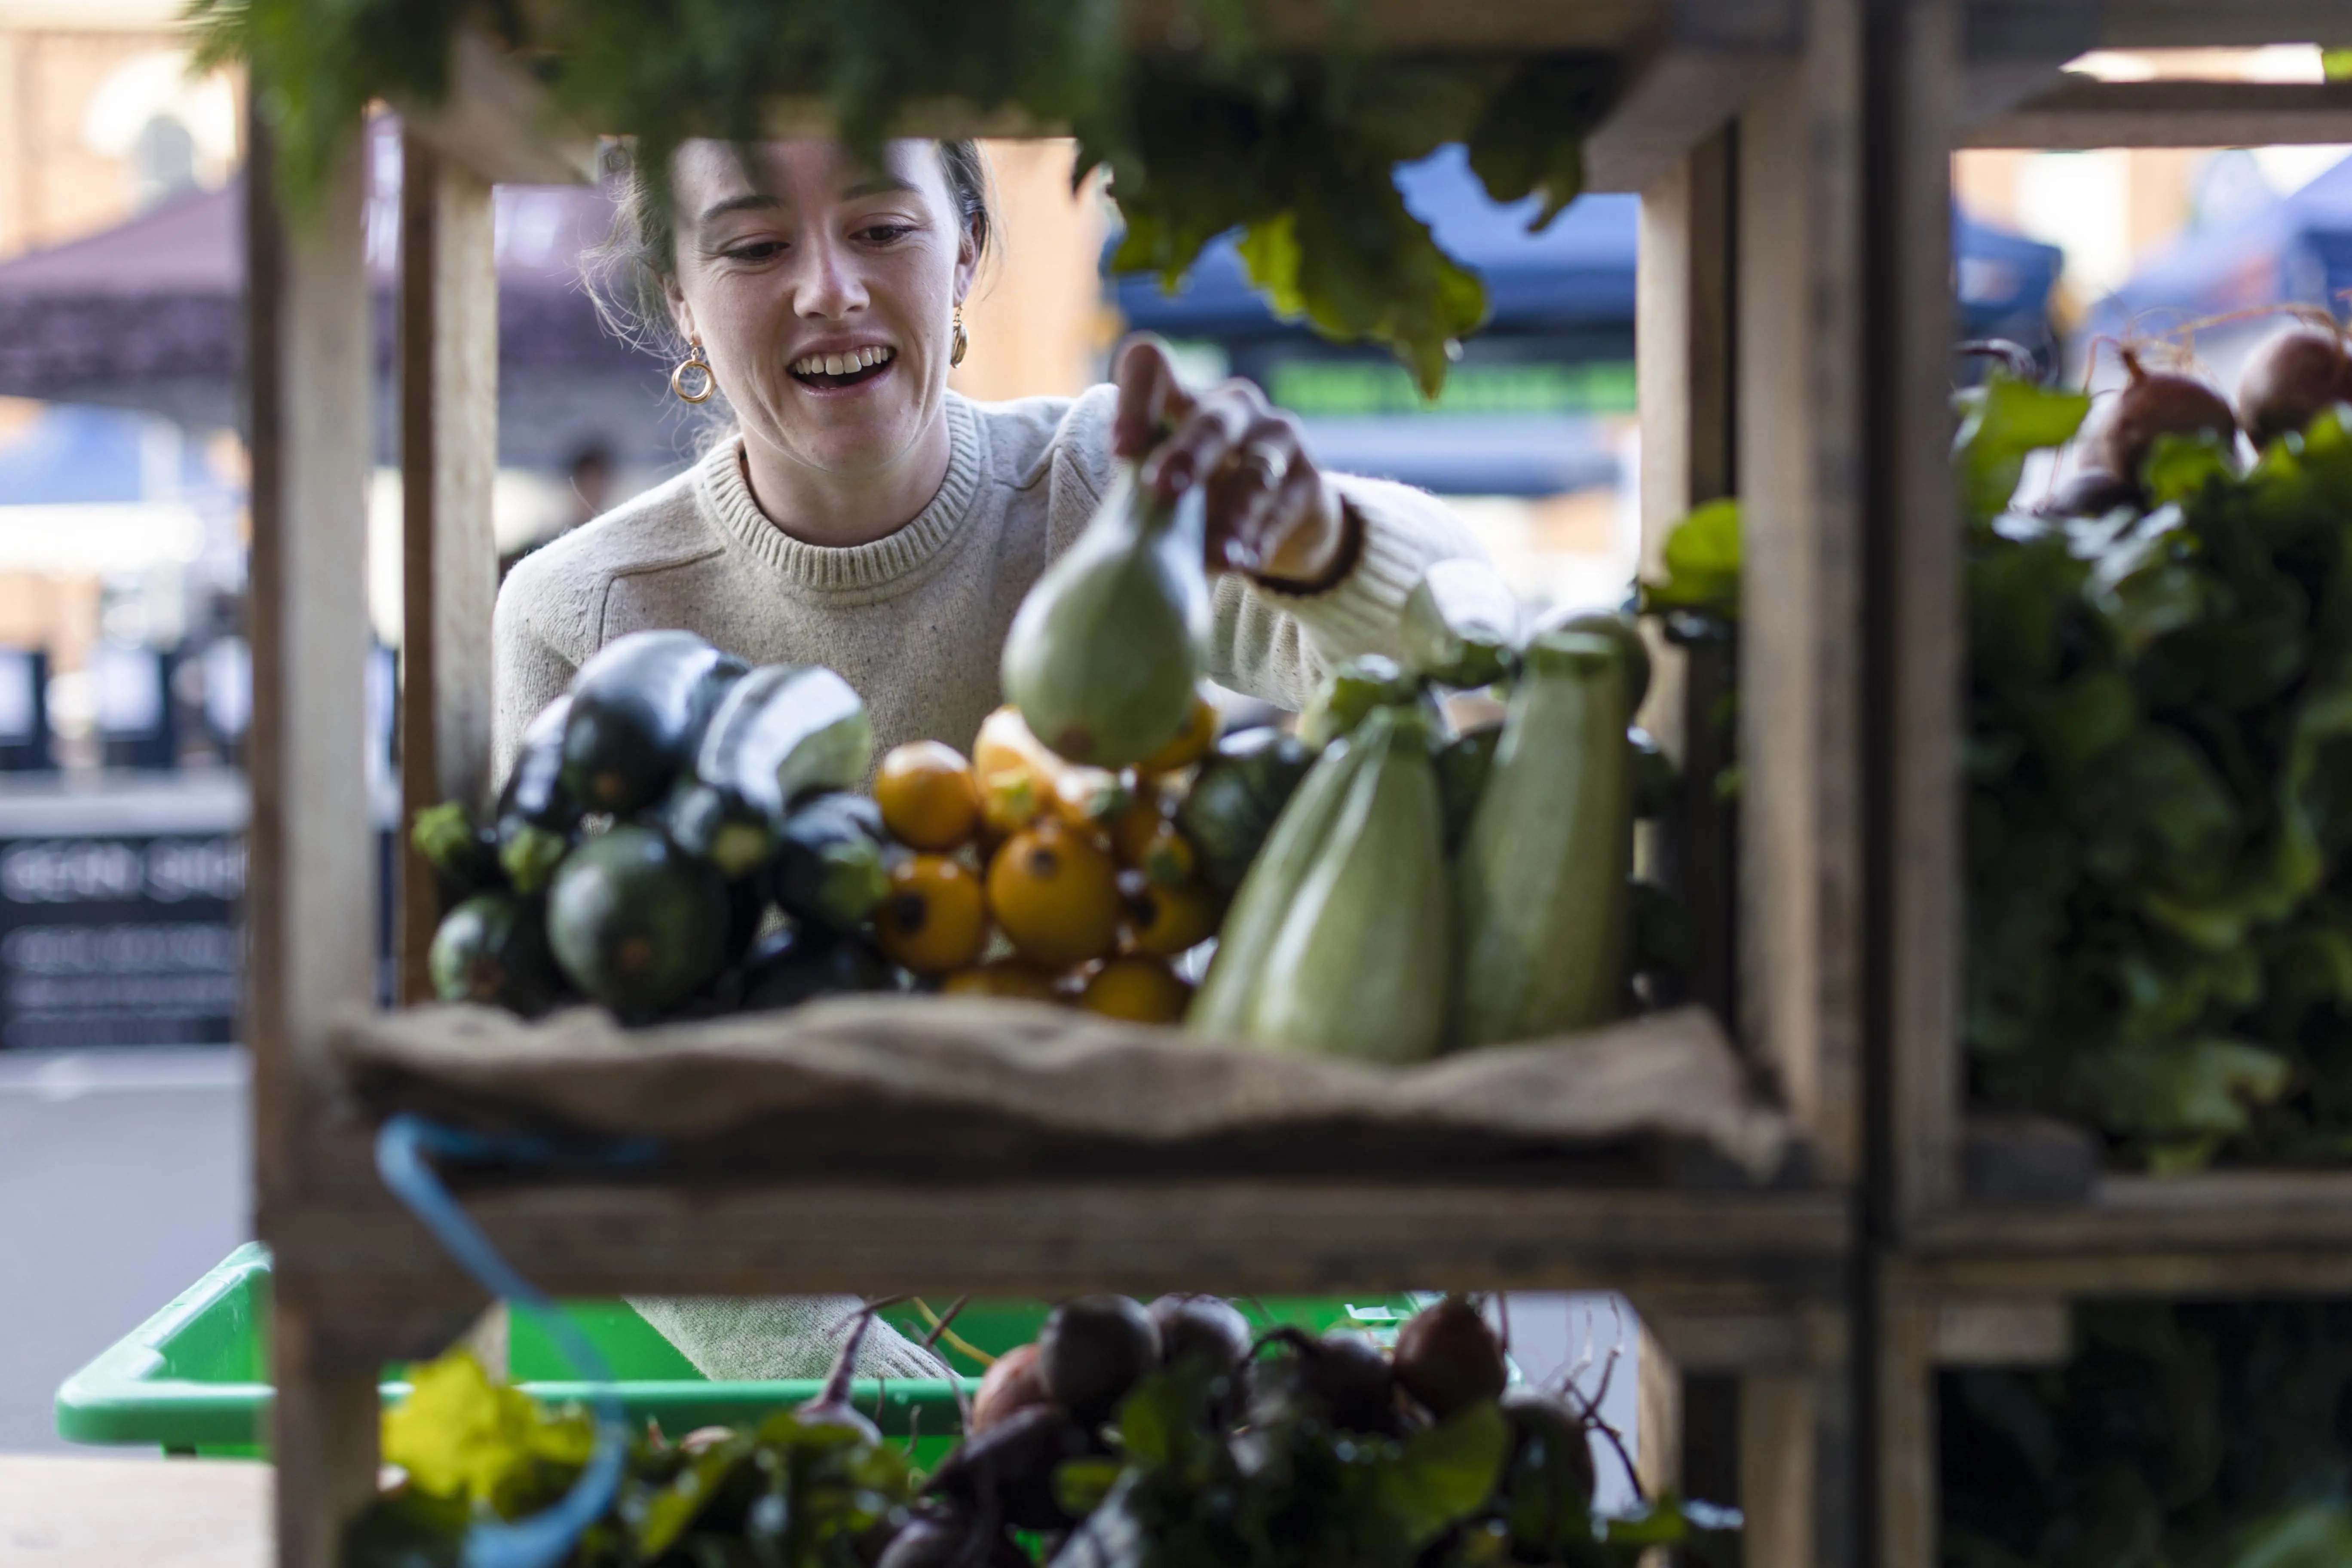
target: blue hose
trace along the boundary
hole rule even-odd
[[[640,1163],[652,1155],[655,1146],[644,1142],[624,1142],[588,1152],[530,1137],[492,1137],[470,1133],[404,1113],[386,1121],[376,1142],[377,1168],[387,1188],[409,1208],[474,1280],[495,1297],[537,1313],[551,1339],[583,1378],[594,1384],[595,1442],[588,1462],[562,1500],[535,1516],[514,1522],[477,1522],[468,1528],[463,1556],[464,1568],[556,1568],[571,1555],[582,1533],[611,1508],[624,1473],[628,1442],[627,1425],[608,1363],[570,1317],[510,1266],[457,1204],[430,1162],[434,1159],[530,1166],[577,1164],[607,1166]]]

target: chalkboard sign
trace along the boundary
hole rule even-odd
[[[245,881],[245,791],[234,786],[0,796],[0,1049],[54,1049],[231,1043],[240,998],[240,937],[236,913]]]

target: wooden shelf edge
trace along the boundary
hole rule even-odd
[[[1964,131],[1958,140],[1965,147],[2073,150],[2115,147],[2175,147],[2327,143],[2352,140],[2352,83],[2266,83],[2172,80],[2111,82],[2070,76]]]
[[[1974,1293],[2026,1288],[2026,1293],[2063,1296],[2174,1290],[2243,1296],[2269,1291],[2352,1290],[2352,1172],[2211,1172],[2186,1177],[2106,1177],[2085,1203],[2047,1205],[1966,1202],[1916,1219],[1901,1239],[1897,1258],[1939,1288]]]
[[[2276,44],[2352,44],[2352,13],[2336,0],[1969,0],[1966,21],[1970,52],[1979,56],[2057,51],[2063,58],[2096,48],[2252,47]]]
[[[757,1294],[915,1289],[1064,1296],[1093,1289],[1277,1291],[1413,1288],[1613,1289],[1664,1303],[1727,1308],[1832,1294],[1843,1280],[1854,1233],[1847,1197],[1832,1192],[1640,1192],[1186,1182],[1076,1188],[1024,1184],[952,1191],[898,1187],[777,1186],[708,1191],[606,1185],[540,1186],[466,1194],[465,1205],[523,1275],[557,1294]],[[379,1194],[352,1202],[263,1209],[259,1232],[276,1251],[278,1271],[364,1296],[385,1289],[464,1295],[465,1285],[418,1225]]]
[[[1788,0],[1753,0],[1744,5],[1727,5],[1724,0],[1675,0],[1639,42],[1626,50],[1624,78],[1612,106],[1585,141],[1587,189],[1637,194],[1676,167],[1691,149],[1732,120],[1775,67],[1795,60],[1801,48],[1802,21]]]

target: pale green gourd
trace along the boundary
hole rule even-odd
[[[1381,708],[1365,718],[1349,742],[1361,755],[1342,805],[1268,951],[1242,1034],[1262,1048],[1400,1065],[1427,1059],[1441,1049],[1448,1016],[1452,963],[1452,891],[1443,849],[1442,809],[1425,721],[1414,708]]]
[[[1205,512],[1200,487],[1191,487],[1170,502],[1140,485],[1128,465],[1074,545],[1039,578],[1021,605],[1007,637],[1002,661],[1003,691],[1037,738],[1061,757],[1110,769],[1142,762],[1180,734],[1191,716],[1194,691],[1206,668],[1212,608],[1204,567]]]
[[[1318,851],[1345,803],[1362,755],[1343,740],[1325,749],[1285,806],[1238,888],[1221,928],[1214,958],[1187,1012],[1186,1027],[1190,1032],[1232,1039],[1240,1037],[1275,936],[1292,907],[1296,892],[1314,868]]]
[[[1456,1048],[1528,1039],[1596,1026],[1619,1015],[1625,991],[1633,829],[1632,752],[1626,742],[1629,692],[1622,647],[1606,632],[1558,631],[1540,637],[1528,647],[1512,694],[1493,768],[1455,865],[1457,974],[1450,1046]]]

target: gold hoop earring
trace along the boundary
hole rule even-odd
[[[698,339],[689,341],[689,357],[674,368],[669,383],[672,393],[683,402],[698,405],[709,400],[716,389],[715,374],[703,356],[703,347]],[[699,390],[696,392],[686,391],[685,379],[690,372],[700,372]]]
[[[952,331],[950,359],[950,368],[960,366],[966,355],[969,346],[969,336],[963,320],[961,303],[952,309]]]

